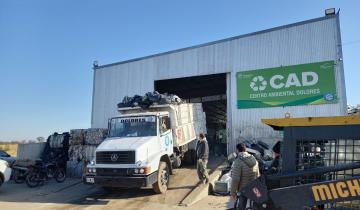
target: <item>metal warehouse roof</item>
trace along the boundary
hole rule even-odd
[[[141,60],[164,55],[178,52],[191,49],[196,48],[212,45],[223,42],[241,38],[247,37],[270,32],[283,29],[292,27],[320,21],[337,17],[339,15],[338,13],[334,15],[330,15],[299,22],[276,27],[268,29],[250,33],[232,37],[219,40],[202,44],[192,46],[178,49],[160,53],[142,57],[132,59],[113,63],[102,65],[100,65],[93,68],[95,69],[99,69],[111,66],[127,63]]]

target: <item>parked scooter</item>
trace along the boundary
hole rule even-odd
[[[53,178],[59,183],[64,182],[66,178],[66,174],[64,168],[59,165],[58,163],[53,163],[55,162],[45,164],[42,160],[37,160],[35,164],[36,165],[31,166],[28,174],[26,177],[26,184],[31,188],[36,187],[43,184],[50,179]]]

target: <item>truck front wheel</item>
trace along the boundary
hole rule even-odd
[[[157,182],[153,184],[153,189],[156,193],[160,194],[161,193],[165,193],[167,190],[169,182],[170,176],[170,171],[168,166],[166,162],[161,161],[159,165],[157,180]]]

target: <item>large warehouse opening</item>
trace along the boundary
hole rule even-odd
[[[225,72],[224,74],[217,74],[201,76],[188,77],[175,79],[161,80],[155,81],[155,90],[161,93],[175,94],[187,102],[198,103],[202,103],[204,111],[206,115],[207,133],[207,139],[209,143],[210,151],[211,152],[216,155],[226,155],[227,141],[226,122],[227,124],[227,97],[226,92],[227,86],[226,81],[227,81]]]

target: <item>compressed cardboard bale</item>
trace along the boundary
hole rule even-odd
[[[92,161],[95,157],[95,153],[97,146],[91,145],[85,145],[83,148],[84,154],[85,156],[83,160],[86,162],[88,162]]]
[[[69,156],[69,160],[72,161],[83,161],[85,157],[84,152],[84,146],[82,145],[71,145],[69,148],[68,154]]]
[[[85,135],[85,144],[88,145],[97,145],[101,144],[104,139],[106,138],[107,134],[107,129],[97,128],[89,128],[91,129],[87,129]]]
[[[85,134],[86,130],[84,129],[74,129],[70,131],[70,137],[69,144],[72,145],[83,145],[85,141]]]

